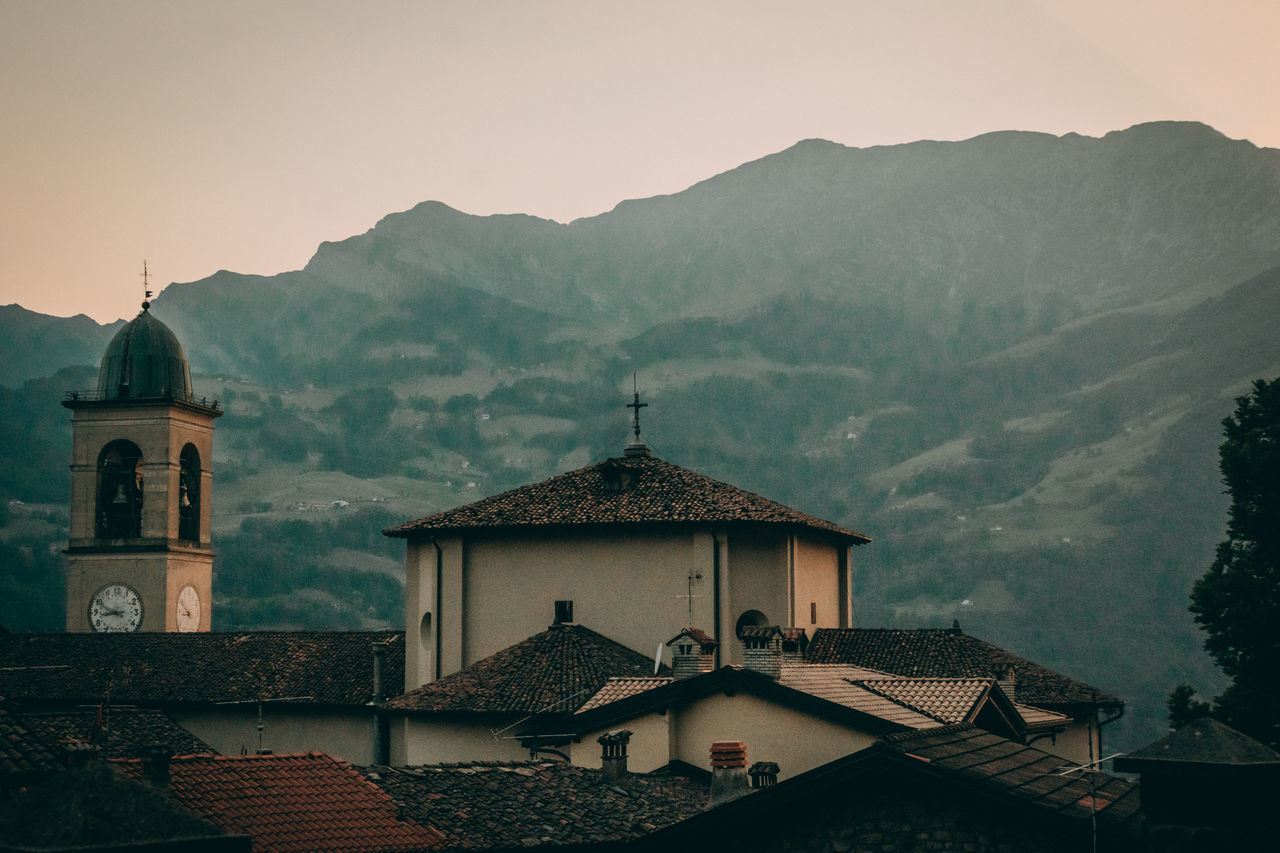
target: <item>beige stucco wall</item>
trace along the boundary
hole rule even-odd
[[[794,603],[795,620],[792,626],[805,628],[811,638],[816,628],[837,628],[841,626],[842,594],[841,572],[843,562],[837,549],[797,537],[794,541]]]
[[[1100,758],[1096,727],[1089,719],[1074,721],[1053,739],[1048,738],[1036,739],[1032,745],[1037,748],[1080,764],[1087,764]]]
[[[625,729],[633,732],[627,747],[629,772],[647,773],[667,765],[674,758],[676,715],[668,712],[646,714],[618,724],[586,734],[579,740],[570,745],[569,753],[571,762],[580,766],[596,769],[601,767],[601,747],[597,739],[606,732]]]
[[[310,709],[265,702],[262,706],[263,719],[262,748],[278,754],[321,751],[355,764],[373,764],[373,716],[371,711],[359,709]],[[168,711],[172,718],[223,755],[254,754],[259,748],[258,707],[252,704],[220,706],[212,709]]]
[[[416,765],[452,762],[493,761],[520,761],[529,759],[529,753],[512,734],[514,729],[496,734],[490,724],[456,719],[416,716],[393,716],[391,722],[390,757],[393,765]]]
[[[459,669],[545,630],[553,621],[555,600],[573,600],[575,621],[647,656],[691,622],[721,640],[721,663],[738,663],[742,655],[732,629],[742,612],[759,609],[772,624],[792,625],[794,591],[804,594],[800,627],[810,627],[809,601],[818,601],[820,627],[840,625],[844,546],[802,539],[778,527],[753,528],[666,527],[640,531],[623,527],[497,536],[411,540],[406,555],[407,690]],[[663,660],[669,664],[669,652],[663,647]]]
[[[715,741],[741,741],[746,745],[748,766],[757,761],[773,761],[779,764],[781,779],[796,775],[868,746],[875,740],[872,736],[740,692],[731,697],[720,694],[708,696],[680,709],[675,727],[676,759],[710,771],[710,746]]]

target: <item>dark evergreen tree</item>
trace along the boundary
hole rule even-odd
[[[1238,399],[1235,413],[1223,421],[1225,439],[1219,448],[1221,473],[1231,499],[1227,539],[1219,545],[1213,565],[1193,586],[1191,610],[1197,623],[1207,632],[1205,647],[1232,682],[1214,702],[1213,716],[1273,747],[1280,743],[1280,478],[1280,377],[1272,381],[1256,380],[1251,393]]]

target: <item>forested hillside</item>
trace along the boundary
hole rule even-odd
[[[1015,133],[862,150],[812,140],[666,197],[625,202],[603,216],[561,224],[526,216],[471,217],[434,202],[386,218],[365,234],[322,246],[305,269],[266,278],[227,273],[165,289],[152,308],[184,341],[200,394],[218,398],[229,414],[217,423],[215,466],[215,628],[398,625],[399,551],[376,533],[381,527],[618,454],[628,438],[626,409],[634,373],[646,402],[644,436],[658,455],[861,531],[875,540],[856,552],[856,620],[861,626],[939,626],[958,619],[965,630],[1130,699],[1127,731],[1147,741],[1163,719],[1163,697],[1176,681],[1213,682],[1186,605],[1189,586],[1211,561],[1227,509],[1215,468],[1220,422],[1254,378],[1280,376],[1280,153],[1231,140],[1200,124],[1144,125],[1098,139]],[[93,383],[90,353],[101,352],[112,329],[16,312],[0,313],[0,333],[42,353],[0,358],[0,495],[6,500],[0,622],[14,630],[61,626],[56,552],[64,539],[70,421],[61,394]]]

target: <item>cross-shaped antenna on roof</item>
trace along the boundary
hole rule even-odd
[[[638,393],[638,381],[635,373],[633,373],[633,387],[634,401],[625,407],[634,409],[633,420],[633,430],[636,442],[640,442],[640,427],[639,410],[649,405],[646,403],[641,403]]]
[[[687,599],[688,607],[688,618],[687,625],[693,628],[693,599],[702,597],[701,595],[697,595],[692,592],[694,581],[702,579],[702,573],[695,573],[691,571],[688,576],[687,581],[687,594],[681,595],[675,597]]]
[[[152,296],[152,292],[149,288],[149,275],[147,266],[147,262],[144,258],[144,267],[143,271],[140,275],[144,280],[144,301],[142,306],[144,309],[148,309],[150,304],[150,300]]]

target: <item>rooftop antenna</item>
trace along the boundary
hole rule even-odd
[[[650,456],[649,450],[641,436],[639,415],[640,409],[648,406],[648,404],[640,402],[638,391],[638,381],[635,373],[633,373],[633,402],[624,406],[634,410],[633,419],[633,430],[634,436],[632,442],[624,449],[624,456],[629,457]]]
[[[703,577],[702,573],[691,571],[687,578],[687,594],[677,595],[676,598],[680,598],[687,599],[688,611],[688,618],[687,625],[693,628],[693,604],[695,598],[701,598],[702,596],[693,593],[693,586],[696,581],[700,581]]]
[[[144,258],[144,267],[143,271],[140,275],[144,280],[144,299],[142,306],[144,311],[149,310],[150,304],[150,300],[153,294],[149,287],[149,274],[146,260]]]

